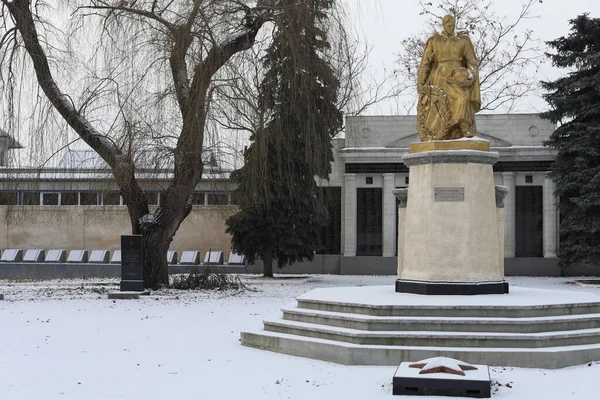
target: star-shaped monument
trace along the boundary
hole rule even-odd
[[[446,357],[436,357],[423,360],[408,366],[411,368],[418,368],[422,370],[418,374],[446,373],[465,376],[464,371],[471,370],[477,370],[477,368],[470,364],[454,359]]]

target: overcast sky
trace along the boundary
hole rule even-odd
[[[399,50],[403,39],[423,31],[425,22],[428,18],[419,15],[420,9],[418,0],[345,0],[349,4],[355,29],[359,31],[361,36],[371,45],[370,63],[373,67],[373,74],[380,77],[385,69],[391,72],[395,67],[396,54]],[[535,5],[532,14],[536,17],[523,22],[521,26],[522,30],[529,29],[533,30],[534,36],[544,41],[550,40],[569,34],[569,20],[582,13],[589,12],[591,17],[600,17],[600,0],[544,0]],[[524,0],[494,0],[494,11],[499,15],[505,15],[509,18],[517,16],[520,10]],[[536,112],[546,108],[546,103],[539,97],[525,99],[519,104],[515,111],[520,112]],[[371,114],[392,114],[405,113],[393,102],[387,102],[376,109],[371,110]],[[556,78],[563,72],[555,70],[549,65],[545,65],[541,70],[539,80]]]

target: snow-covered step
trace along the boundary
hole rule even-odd
[[[297,308],[284,308],[282,311],[284,320],[370,331],[446,331],[528,333],[590,329],[600,327],[600,314],[582,314],[541,317],[512,318],[450,317],[424,317],[416,316],[384,317]]]
[[[277,319],[277,320],[264,320],[264,330],[269,331],[350,343],[362,345],[392,345],[458,347],[470,347],[531,348],[582,345],[600,343],[600,328],[569,331],[565,332],[519,333],[473,332],[403,331],[367,331]]]
[[[307,309],[344,313],[380,316],[447,317],[465,318],[469,317],[492,318],[519,318],[590,314],[600,314],[600,296],[590,293],[515,287],[511,287],[511,294],[499,295],[459,296],[425,296],[403,293],[395,293],[392,286],[371,286],[367,287],[333,288],[316,289],[297,297],[297,307]]]
[[[600,303],[586,303],[528,306],[446,306],[442,305],[436,306],[421,305],[411,306],[396,305],[392,306],[360,304],[356,303],[346,303],[331,301],[324,301],[304,299],[298,299],[298,308],[355,314],[379,316],[450,317],[476,317],[487,318],[491,317],[512,318],[519,318],[566,315],[595,314],[600,314]]]
[[[485,364],[493,366],[507,366],[531,368],[547,368],[554,369],[587,363],[593,360],[600,360],[600,344],[595,344],[575,346],[562,346],[538,348],[499,348],[459,347],[411,346],[387,346],[361,345],[267,331],[250,331],[241,333],[241,343],[245,346],[291,355],[315,359],[348,365],[398,365],[402,362],[420,360],[433,357],[444,356],[459,359],[474,364]]]

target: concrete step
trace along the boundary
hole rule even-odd
[[[600,327],[600,314],[580,314],[560,316],[515,318],[445,317],[381,317],[368,315],[354,314],[296,308],[284,308],[282,311],[284,320],[303,322],[312,324],[354,329],[368,331],[434,331],[475,332],[532,333],[591,329]]]
[[[535,348],[502,348],[411,346],[385,346],[363,345],[293,335],[275,332],[260,331],[256,332],[241,332],[241,345],[269,351],[348,365],[398,365],[402,362],[409,361],[413,362],[428,358],[442,356],[459,359],[474,364],[484,364],[494,366],[506,366],[530,368],[543,368],[554,369],[583,364],[596,360],[600,360],[600,344],[573,346]]]
[[[301,298],[297,298],[297,309],[317,310],[347,314],[355,314],[385,317],[441,317],[446,318],[450,317],[459,318],[525,318],[559,316],[569,315],[600,314],[600,302],[535,305],[414,305],[394,305],[355,303]]]
[[[496,348],[534,348],[596,344],[600,344],[600,328],[557,332],[529,333],[463,332],[405,331],[366,331],[277,319],[264,321],[264,329],[268,331],[307,337],[364,345],[403,346],[468,347],[477,348],[483,347]]]

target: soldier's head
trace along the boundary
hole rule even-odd
[[[447,15],[442,18],[442,22],[444,34],[449,35],[453,35],[455,31],[456,21],[454,16],[450,15]]]

